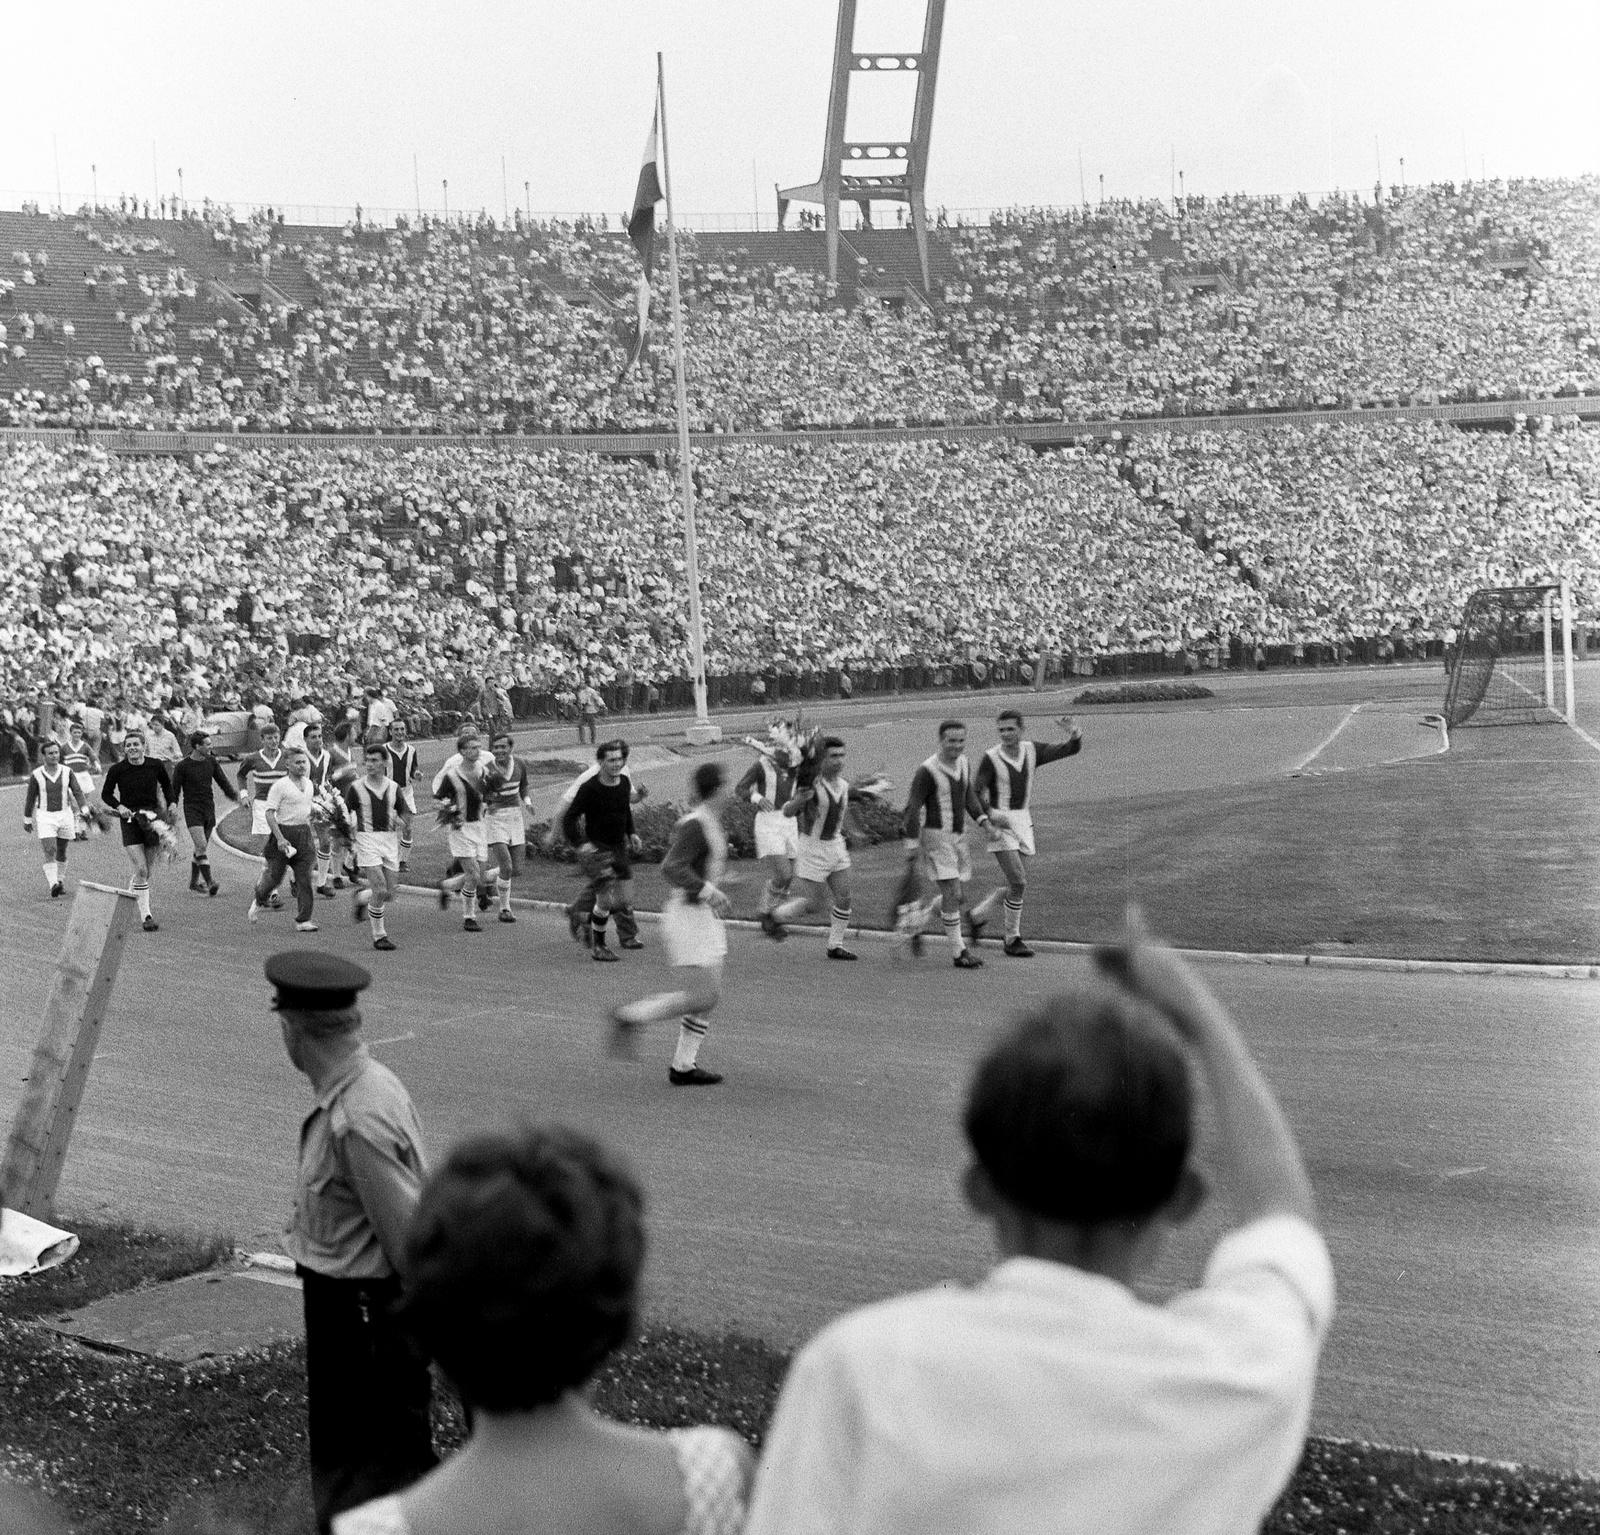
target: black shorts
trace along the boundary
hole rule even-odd
[[[632,875],[631,854],[626,845],[620,846],[598,845],[592,853],[584,854],[580,864],[589,882],[597,886],[614,881],[630,881]]]
[[[185,827],[203,827],[208,841],[215,828],[216,822],[213,814],[207,814],[200,812],[191,813],[186,810],[184,820]]]
[[[120,824],[123,846],[147,847],[147,829],[150,824],[142,819],[121,820]]]

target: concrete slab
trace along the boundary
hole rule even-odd
[[[251,1268],[203,1273],[106,1298],[76,1311],[43,1320],[52,1330],[84,1342],[184,1363],[300,1338],[304,1332],[299,1280],[275,1270]]]

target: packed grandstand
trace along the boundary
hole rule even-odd
[[[1132,656],[1175,668],[1436,655],[1474,587],[1567,575],[1582,623],[1600,611],[1600,430],[1565,406],[1600,392],[1600,178],[1393,189],[1377,197],[1192,199],[942,220],[932,233],[933,291],[919,291],[906,230],[848,231],[840,282],[826,280],[821,234],[799,231],[686,238],[686,349],[691,423],[730,438],[696,455],[707,654],[715,699],[763,696],[1028,676],[1037,664],[1080,673]],[[627,239],[600,220],[570,224],[430,219],[316,229],[214,207],[166,219],[121,202],[108,210],[0,216],[0,475],[0,696],[146,708],[178,698],[212,708],[300,696],[335,701],[378,681],[421,714],[463,709],[502,688],[520,714],[548,711],[588,681],[620,708],[678,696],[687,667],[683,562],[674,467],[647,451],[550,449],[505,435],[659,430],[671,418],[671,357],[661,344],[625,376],[621,317],[636,269]],[[1349,415],[1271,429],[1102,432],[1042,453],[1004,434],[1019,423],[1306,410]],[[756,443],[736,434],[787,428],[995,427],[992,438]],[[1485,431],[1438,419],[1372,424],[1354,406],[1519,401]],[[88,429],[226,431],[228,442],[173,456],[88,440]],[[281,433],[352,433],[350,444],[283,442]],[[474,433],[477,443],[416,443],[421,433]]]

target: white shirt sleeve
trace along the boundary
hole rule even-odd
[[[1229,1233],[1218,1243],[1207,1265],[1204,1282],[1206,1289],[1225,1289],[1265,1296],[1271,1288],[1287,1289],[1303,1308],[1302,1319],[1319,1347],[1330,1323],[1334,1308],[1335,1284],[1331,1258],[1322,1235],[1305,1220],[1285,1214],[1263,1218]]]
[[[785,1381],[760,1459],[745,1535],[851,1535],[860,1528],[854,1505],[863,1435],[859,1433],[860,1413],[847,1362],[848,1354],[826,1331],[799,1353]]]

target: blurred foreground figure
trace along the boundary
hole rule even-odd
[[[642,1194],[634,1178],[608,1149],[586,1136],[559,1126],[526,1127],[476,1136],[458,1145],[424,1192],[406,1243],[404,1322],[461,1393],[470,1410],[472,1434],[463,1450],[413,1487],[340,1515],[334,1535],[504,1535],[511,1531],[560,1531],[567,1535],[741,1535],[752,1457],[743,1441],[725,1428],[691,1427],[662,1432],[619,1424],[596,1413],[588,1401],[588,1385],[605,1359],[635,1331],[645,1244]]]
[[[876,1304],[836,1321],[801,1352],[786,1380],[762,1459],[747,1535],[873,1531],[873,1535],[1077,1531],[1240,1535],[1254,1531],[1297,1464],[1309,1415],[1317,1357],[1333,1311],[1333,1273],[1299,1152],[1274,1100],[1230,1018],[1195,973],[1130,913],[1126,943],[1097,955],[1105,980],[1044,1001],[1015,1023],[976,1068],[963,1120],[973,1157],[964,1179],[968,1200],[993,1226],[1002,1261],[977,1287],[946,1286]],[[1192,1163],[1194,1070],[1219,1121],[1213,1157],[1238,1221],[1212,1252],[1202,1286],[1157,1306],[1131,1288],[1153,1268],[1167,1228],[1195,1211],[1205,1188]]]

